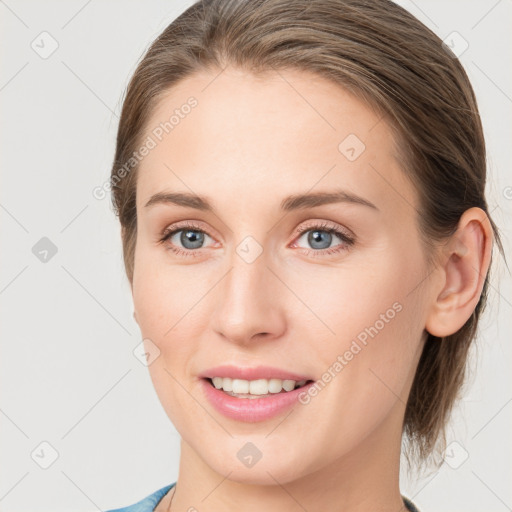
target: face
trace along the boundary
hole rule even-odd
[[[418,195],[397,164],[390,127],[377,114],[339,86],[313,74],[289,70],[258,77],[230,67],[220,74],[204,72],[192,75],[164,95],[150,117],[144,139],[156,142],[140,163],[137,187],[137,235],[132,289],[136,318],[149,353],[157,356],[149,366],[151,378],[164,409],[185,442],[209,470],[241,482],[286,483],[372,450],[399,445],[405,404],[422,347],[429,290],[428,274],[417,222]],[[269,417],[247,418],[228,416],[219,411],[207,397],[203,372],[218,365],[253,368],[267,365],[314,381],[298,393],[294,404]],[[241,462],[240,448],[261,452],[261,461],[250,467]],[[204,201],[193,200],[161,199],[166,194],[194,194]],[[171,129],[165,124],[175,112]],[[192,95],[194,107],[184,107]]]

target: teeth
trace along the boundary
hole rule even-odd
[[[217,377],[213,377],[212,379],[214,386],[218,389],[222,389],[230,394],[235,394],[266,395],[270,393],[280,393],[283,389],[286,391],[291,391],[297,387],[300,387],[306,384],[306,380],[299,381],[275,379],[261,379],[250,381],[246,380]]]

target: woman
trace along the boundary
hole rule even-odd
[[[133,75],[124,100],[111,179],[114,206],[121,222],[125,268],[134,299],[134,314],[144,340],[152,382],[168,416],[182,437],[178,480],[124,510],[292,511],[313,510],[345,512],[418,510],[399,490],[399,473],[402,436],[408,442],[406,454],[418,466],[440,464],[445,442],[444,430],[464,377],[465,363],[486,298],[493,240],[502,248],[485,200],[485,145],[475,97],[463,67],[441,40],[405,10],[388,0],[212,0],[195,3],[167,27],[149,49]]]

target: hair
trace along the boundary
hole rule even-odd
[[[490,217],[485,197],[486,155],[482,126],[473,89],[461,63],[433,32],[407,11],[389,0],[205,0],[196,2],[171,23],[150,46],[138,65],[128,85],[119,122],[115,155],[111,175],[112,201],[122,227],[123,258],[127,277],[132,284],[137,230],[136,191],[138,164],[121,180],[118,173],[139,146],[150,116],[162,95],[179,82],[194,73],[206,70],[218,73],[228,65],[254,74],[289,69],[308,71],[335,82],[382,115],[395,136],[399,163],[405,175],[411,180],[419,196],[418,226],[428,262],[436,242],[443,242],[456,231],[460,217],[469,208],[478,207],[488,214],[495,241],[504,254],[497,227]],[[470,318],[455,334],[440,338],[427,334],[406,407],[402,433],[409,442],[408,463],[413,458],[420,465],[446,448],[445,427],[464,383],[469,349],[476,336],[478,321],[486,303],[489,278],[487,273],[480,298]]]

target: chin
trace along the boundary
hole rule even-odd
[[[273,447],[271,441],[267,440],[266,447],[262,446],[264,441],[260,442],[256,438],[252,443],[251,436],[237,437],[224,444],[218,444],[218,450],[213,453],[208,453],[203,459],[208,466],[215,472],[224,476],[231,481],[243,484],[262,485],[269,485],[286,484],[296,480],[312,472],[315,468],[307,468],[304,464],[304,450],[290,446],[290,453],[283,453],[283,439],[277,437],[276,431],[276,448]],[[233,456],[226,457],[226,453],[233,453]],[[319,467],[323,466],[320,462]]]

